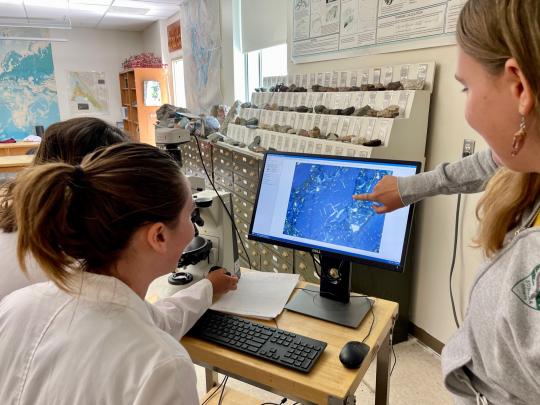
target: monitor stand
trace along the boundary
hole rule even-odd
[[[357,328],[373,304],[371,300],[366,297],[351,298],[350,294],[351,286],[351,262],[337,258],[321,255],[321,275],[320,288],[315,286],[309,286],[298,291],[285,307],[286,309],[348,327]]]

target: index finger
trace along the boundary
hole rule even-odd
[[[353,199],[358,200],[368,201],[372,201],[371,196],[371,194],[366,193],[364,194],[356,194],[352,196]]]

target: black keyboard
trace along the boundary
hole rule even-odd
[[[189,335],[243,352],[278,364],[305,373],[309,372],[326,347],[327,343],[283,330],[271,327],[234,316],[208,310],[193,327],[190,331]]]

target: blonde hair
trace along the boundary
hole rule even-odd
[[[108,275],[112,266],[118,261],[136,230],[145,224],[161,222],[171,227],[176,225],[181,210],[190,198],[186,182],[176,162],[166,153],[150,145],[123,143],[99,150],[84,158],[80,166],[73,166],[63,163],[52,163],[34,166],[20,173],[13,190],[16,219],[19,228],[17,254],[22,271],[26,273],[25,257],[30,252],[51,281],[63,290],[70,291],[69,275],[79,270]]]
[[[457,26],[457,41],[462,50],[481,64],[492,74],[497,75],[503,71],[507,60],[514,57],[533,91],[535,99],[534,115],[540,117],[540,43],[540,0],[469,0],[462,9]],[[507,233],[519,224],[527,208],[532,206],[538,197],[540,189],[540,173],[518,173],[502,167],[488,183],[486,190],[478,205],[476,213],[480,221],[480,225],[476,241],[489,257],[502,247]]]

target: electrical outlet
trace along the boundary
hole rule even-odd
[[[465,157],[473,154],[474,153],[475,145],[475,141],[471,139],[464,139],[462,153],[462,157]]]

